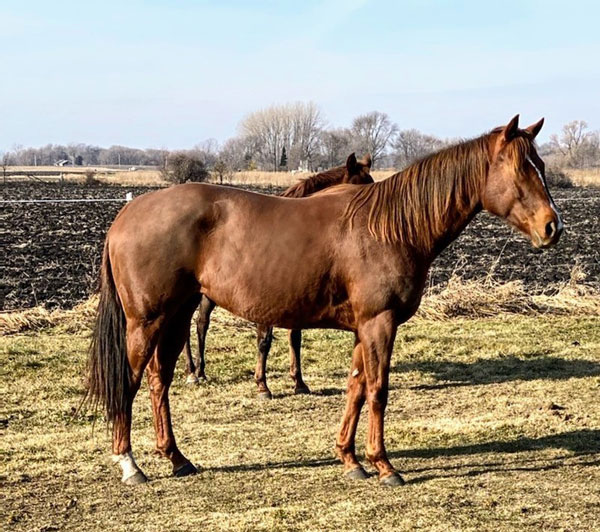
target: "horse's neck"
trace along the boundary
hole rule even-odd
[[[481,207],[477,205],[473,205],[468,212],[460,212],[449,213],[449,223],[446,232],[437,238],[431,251],[433,260],[447,248],[462,232],[473,218],[481,211]]]
[[[459,207],[454,201],[446,212],[445,229],[442,233],[434,236],[432,249],[427,250],[431,261],[435,259],[440,254],[457,238],[472,220],[482,209],[479,197],[471,197],[469,205]]]

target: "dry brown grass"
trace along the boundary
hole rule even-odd
[[[600,412],[596,406],[600,376],[600,318],[543,315],[444,321],[413,320],[400,328],[392,359],[391,387],[386,418],[386,444],[392,460],[404,473],[408,485],[395,490],[380,488],[375,477],[355,484],[344,479],[332,449],[344,403],[343,393],[352,345],[352,334],[333,331],[306,331],[303,354],[305,377],[314,394],[294,397],[287,371],[287,349],[280,330],[269,360],[269,377],[275,400],[257,401],[251,375],[255,357],[255,333],[252,327],[216,310],[207,353],[209,382],[188,388],[180,364],[171,392],[174,425],[180,449],[201,468],[197,476],[181,479],[171,477],[169,463],[153,454],[153,433],[147,386],[143,387],[134,405],[133,445],[138,461],[152,482],[135,490],[121,485],[118,471],[109,463],[110,443],[100,421],[94,434],[89,414],[69,421],[81,397],[88,338],[86,332],[68,333],[56,329],[0,337],[0,528],[8,530],[383,530],[598,530],[600,526],[600,496],[595,488],[600,481]],[[358,430],[358,454],[363,457],[367,415],[364,411]]]
[[[564,171],[574,184],[578,186],[589,186],[596,187],[600,188],[600,168],[596,168],[592,169],[568,169]]]
[[[159,171],[155,169],[140,169],[132,171],[100,167],[69,167],[39,166],[37,167],[10,167],[9,172],[20,172],[8,178],[11,179],[21,179],[26,178],[30,175],[39,175],[40,180],[49,181],[55,181],[62,177],[66,182],[81,183],[85,182],[87,173],[91,175],[99,182],[116,185],[129,186],[167,186],[169,183],[163,179]],[[51,172],[55,175],[44,175],[44,172]]]
[[[571,272],[571,277],[568,282],[548,287],[544,294],[533,294],[526,289],[522,281],[498,282],[491,275],[485,280],[467,281],[456,274],[451,277],[446,286],[429,288],[425,295],[415,318],[429,320],[445,320],[458,317],[479,318],[511,314],[534,315],[547,314],[575,316],[580,315],[600,315],[600,294],[594,289],[583,283],[587,275],[576,265]]]
[[[520,280],[503,283],[496,281],[491,274],[487,279],[470,281],[462,279],[459,274],[454,274],[446,285],[432,287],[427,290],[415,318],[430,321],[441,321],[459,317],[475,319],[510,314],[533,315],[547,314],[577,316],[600,315],[600,293],[584,283],[587,275],[576,265],[571,272],[571,279],[565,283],[548,287],[545,294],[531,294]],[[67,331],[77,331],[89,328],[93,319],[98,298],[94,296],[70,310],[59,310],[49,311],[42,307],[36,307],[18,311],[0,312],[0,334],[12,334],[58,326]]]
[[[314,172],[275,172],[253,171],[244,171],[232,173],[225,177],[223,182],[230,184],[257,185],[269,185],[287,187],[314,174]],[[375,170],[370,173],[377,182],[393,174],[395,170]],[[212,182],[218,182],[217,177],[213,175],[211,178]]]
[[[103,174],[99,173],[95,176],[100,182],[114,185],[129,186],[168,186],[170,183],[164,179],[158,170],[137,170],[133,171],[120,171]]]
[[[93,172],[94,178],[103,183],[126,186],[166,186],[170,183],[164,179],[158,169],[140,169],[133,171],[111,169],[99,167],[68,167],[60,168],[51,166],[49,167],[11,167],[11,171],[22,171],[21,177],[43,171],[62,172],[64,180],[72,182],[84,182],[86,172]],[[224,177],[223,184],[271,186],[288,187],[302,179],[314,174],[314,172],[275,172],[255,171],[232,172]],[[376,170],[370,173],[376,181],[386,178],[393,174],[395,170]],[[220,183],[219,177],[212,173],[209,182]],[[57,179],[57,177],[43,176],[42,179]]]
[[[0,312],[0,335],[14,334],[27,331],[35,331],[46,328],[59,326],[64,328],[65,332],[78,331],[89,328],[95,315],[98,301],[97,296],[92,296],[87,300],[77,305],[72,309],[65,310],[61,309],[50,311],[41,306],[16,311]]]
[[[120,170],[112,168],[96,167],[67,167],[43,166],[32,167],[20,166],[18,167],[8,167],[10,172],[18,171],[22,177],[39,172],[62,172],[65,180],[79,182],[85,179],[85,174],[91,171],[99,181],[114,184],[128,186],[162,186],[170,184],[163,179],[158,169],[139,169],[134,171]],[[243,171],[228,174],[223,180],[223,184],[269,185],[287,187],[313,174],[312,172],[296,172]],[[568,168],[565,172],[574,185],[600,187],[600,168],[581,170]],[[373,170],[371,174],[376,181],[387,178],[397,171],[393,169]],[[210,182],[219,183],[217,175],[211,175]]]

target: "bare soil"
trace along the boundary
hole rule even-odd
[[[51,308],[69,308],[88,297],[95,288],[104,235],[123,203],[0,203],[0,310],[18,309],[41,305]],[[498,219],[483,213],[476,218],[456,242],[437,259],[431,273],[431,284],[445,283],[454,271],[467,279],[483,278],[492,273],[497,281],[522,279],[531,290],[541,292],[551,284],[568,280],[574,264],[579,263],[587,274],[589,283],[598,285],[600,277],[600,192],[597,188],[574,188],[554,191],[555,201],[563,214],[566,230],[559,245],[554,249],[543,252],[534,249],[525,238],[517,234]],[[137,195],[150,191],[150,187],[91,186],[72,184],[28,182],[12,182],[0,187],[0,200],[124,198],[127,191]],[[270,186],[261,187],[244,185],[247,189],[269,193],[279,193],[283,188]]]

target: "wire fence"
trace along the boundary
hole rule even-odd
[[[109,202],[130,202],[133,198],[133,194],[129,191],[124,198],[96,198],[66,199],[46,199],[24,200],[0,200],[0,204],[19,204],[52,203],[86,203]]]
[[[133,198],[133,194],[128,192],[124,198],[91,198],[69,199],[44,199],[22,200],[0,200],[0,204],[25,204],[48,203],[86,203],[109,202],[130,202]],[[572,202],[585,203],[600,203],[600,191],[597,197],[579,198],[558,198],[558,203]]]

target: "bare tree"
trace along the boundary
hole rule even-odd
[[[190,152],[201,159],[207,167],[212,168],[216,162],[218,158],[219,149],[219,145],[217,140],[213,138],[209,138],[201,142],[194,146]]]
[[[600,133],[588,131],[588,124],[582,120],[575,120],[564,125],[560,136],[555,134],[550,137],[550,144],[553,149],[561,155],[562,165],[580,168],[598,165],[600,162]]]
[[[255,144],[258,149],[258,158],[263,165],[269,167],[273,170],[277,170],[282,147],[283,147],[285,139],[284,126],[280,107],[272,107],[267,109],[262,110],[252,113],[245,118],[240,125],[240,130],[247,141]]]
[[[378,111],[375,111],[356,117],[353,121],[351,129],[354,142],[354,150],[358,153],[370,153],[374,164],[385,152],[386,147],[397,130],[397,126],[392,122],[387,114]]]
[[[352,150],[352,134],[348,129],[342,128],[334,129],[322,131],[321,136],[321,145],[325,161],[325,166],[330,167],[334,167],[342,164],[348,155]]]
[[[424,134],[415,129],[399,130],[392,143],[393,150],[393,163],[396,168],[403,168],[411,164],[415,161],[423,157],[444,147],[446,142],[434,136]]]
[[[231,171],[247,170],[252,166],[252,162],[258,151],[256,143],[252,137],[240,137],[229,138],[223,145],[219,153],[219,159],[223,161]]]
[[[318,107],[314,102],[305,103],[299,102],[288,107],[287,113],[290,117],[291,135],[287,149],[290,162],[289,166],[302,166],[308,169],[312,169],[312,164],[318,152],[319,144],[319,138],[323,125],[324,120]],[[293,159],[294,151],[300,159],[297,161]]]
[[[248,144],[253,144],[256,148],[256,155],[263,166],[274,170],[278,169],[281,159],[281,154],[285,146],[288,165],[292,167],[299,164],[311,167],[314,159],[318,153],[319,134],[323,124],[322,116],[316,104],[309,102],[274,106],[252,113],[245,118],[240,125],[240,131]]]
[[[0,163],[2,168],[3,178],[3,183],[6,184],[6,177],[7,167],[11,165],[11,156],[10,152],[6,151],[2,155],[0,159]]]

